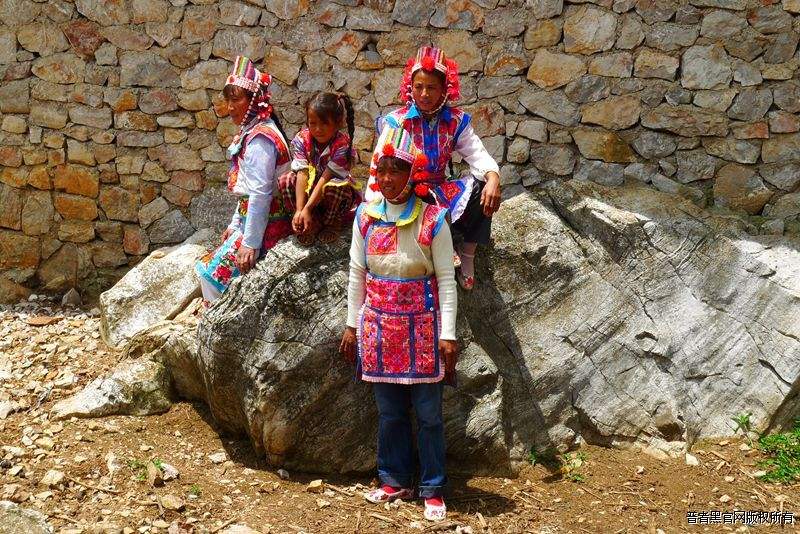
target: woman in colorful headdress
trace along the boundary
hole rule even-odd
[[[204,300],[208,303],[218,298],[234,278],[249,271],[260,257],[281,239],[291,235],[291,215],[284,207],[281,195],[276,192],[277,177],[289,170],[291,159],[286,138],[270,103],[269,87],[272,76],[258,71],[248,57],[237,56],[232,73],[227,78],[223,93],[231,120],[240,127],[227,151],[231,163],[227,176],[228,191],[238,197],[237,208],[227,229],[223,232],[220,246],[197,262],[196,269],[200,279]]]
[[[406,104],[401,108],[376,121],[376,128],[380,134],[384,127],[403,128],[412,134],[416,146],[425,153],[428,159],[426,170],[429,174],[427,182],[437,202],[449,208],[454,232],[462,234],[463,240],[456,259],[460,262],[459,284],[467,290],[474,286],[474,256],[478,244],[487,244],[490,238],[491,218],[500,206],[500,182],[498,166],[472,128],[470,115],[450,104],[460,97],[458,67],[455,61],[446,57],[442,50],[434,47],[425,46],[420,48],[415,58],[408,59],[400,89],[400,97]],[[470,174],[459,178],[446,176],[453,153],[458,153],[470,168]],[[373,161],[366,199],[370,200],[381,194],[371,185],[374,181],[375,165]]]
[[[356,213],[351,246],[347,320],[340,351],[352,361],[358,353],[357,374],[362,380],[372,383],[379,414],[378,443],[378,469],[381,487],[364,495],[370,502],[381,503],[410,497],[414,468],[410,408],[414,407],[416,415],[420,473],[419,495],[425,500],[425,517],[431,520],[444,519],[446,510],[442,495],[446,482],[444,432],[442,414],[442,395],[444,382],[453,383],[457,353],[455,331],[457,300],[452,240],[446,219],[447,209],[424,201],[429,193],[426,183],[427,157],[416,148],[410,133],[403,129],[387,127],[373,157],[377,187],[383,195],[369,203],[362,203]]]

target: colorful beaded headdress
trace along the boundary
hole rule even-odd
[[[447,58],[441,49],[429,46],[423,46],[418,51],[415,58],[408,58],[400,88],[400,99],[407,103],[413,101],[412,92],[412,80],[414,73],[421,69],[427,72],[439,71],[445,75],[446,84],[444,102],[457,100],[460,96],[460,84],[457,64],[454,60]]]
[[[237,56],[234,62],[234,66],[232,71],[226,79],[226,85],[231,85],[240,87],[252,93],[250,104],[246,113],[242,124],[248,124],[256,115],[260,120],[264,120],[270,117],[272,112],[272,106],[268,103],[271,97],[268,88],[273,78],[267,73],[263,73],[256,69],[252,61],[247,56]]]
[[[374,177],[377,173],[377,164],[383,157],[395,157],[412,165],[410,178],[414,186],[414,193],[421,197],[427,197],[429,192],[428,186],[424,183],[428,177],[428,173],[425,169],[428,162],[426,155],[416,147],[411,134],[403,128],[388,128],[381,137],[373,155],[372,163],[370,167],[370,174]],[[375,181],[371,186],[373,190],[379,190],[379,185]]]

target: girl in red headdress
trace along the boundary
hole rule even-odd
[[[448,105],[460,97],[460,89],[457,64],[438,48],[426,46],[419,49],[416,57],[408,60],[399,93],[406,105],[375,122],[379,135],[384,127],[403,128],[412,134],[415,145],[424,152],[428,160],[426,182],[437,203],[448,207],[454,232],[462,235],[463,239],[456,259],[460,266],[458,277],[459,285],[468,290],[474,286],[474,258],[477,245],[489,243],[492,216],[500,206],[500,183],[498,166],[472,128],[470,115],[458,108]],[[470,167],[470,173],[462,177],[447,177],[447,168],[453,154],[457,152]],[[381,195],[372,185],[375,181],[375,165],[373,161],[370,171],[371,175],[366,195],[368,201]]]
[[[443,494],[446,483],[444,430],[442,414],[442,395],[444,382],[453,383],[457,353],[455,331],[457,296],[454,274],[452,238],[445,220],[447,208],[427,203],[428,187],[425,183],[427,158],[415,148],[410,133],[401,128],[386,128],[373,156],[378,186],[383,197],[359,206],[353,228],[348,295],[348,319],[339,350],[351,360],[357,356],[357,375],[363,380],[372,383],[379,414],[378,443],[378,472],[382,486],[364,495],[372,503],[411,498],[414,461],[410,411],[412,406],[416,414],[420,473],[419,494],[425,501],[425,517],[431,520],[443,520],[446,512]]]

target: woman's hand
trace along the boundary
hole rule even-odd
[[[242,244],[236,254],[236,264],[242,274],[247,273],[255,265],[257,257],[256,250],[247,246]]]
[[[340,354],[345,357],[348,362],[352,363],[355,361],[356,349],[356,329],[352,327],[347,326],[344,331],[339,349]]]
[[[455,380],[455,369],[458,357],[458,349],[457,342],[452,340],[439,340],[439,352],[443,359],[445,367],[445,382],[448,383],[453,384]]]
[[[303,234],[309,231],[313,223],[313,217],[310,210],[305,208],[293,215],[292,226],[296,234]]]
[[[223,231],[223,232],[221,236],[221,244],[225,242],[235,230],[229,227]]]
[[[494,172],[488,172],[486,175],[486,183],[483,189],[480,202],[483,207],[484,214],[488,217],[491,217],[499,208],[501,200],[500,183],[500,179],[498,174]]]

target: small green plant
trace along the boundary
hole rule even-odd
[[[163,460],[162,460],[158,458],[154,458],[152,461],[152,462],[159,470],[163,471]]]
[[[189,490],[189,494],[198,497],[200,496],[202,492],[200,487],[195,483],[196,484],[192,484]]]
[[[134,458],[126,460],[126,464],[131,470],[136,471],[140,470],[145,468],[145,465],[141,460]]]
[[[137,458],[127,459],[126,463],[133,473],[137,481],[142,481],[146,480],[146,464]]]
[[[749,437],[749,433],[753,431],[753,424],[749,419],[754,415],[749,412],[745,413],[741,413],[735,417],[731,417],[731,420],[736,424],[736,428],[732,429],[734,433],[738,432],[741,430],[745,437]]]
[[[581,470],[585,463],[587,456],[585,452],[581,451],[574,453],[566,453],[561,455],[562,472],[567,479],[573,482],[580,483],[585,481],[585,476],[581,471]]]
[[[796,419],[792,431],[765,436],[761,436],[758,441],[759,450],[770,457],[758,463],[768,472],[761,477],[763,481],[788,484],[800,480],[800,419]]]

